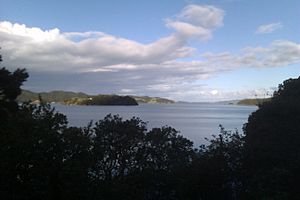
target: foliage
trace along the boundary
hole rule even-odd
[[[57,199],[67,197],[75,199],[85,195],[87,191],[84,183],[88,183],[86,173],[89,148],[89,139],[82,128],[68,128],[66,118],[61,114],[57,113],[47,105],[36,106],[28,104],[24,104],[14,113],[13,117],[9,117],[5,124],[1,124],[0,130],[1,144],[1,152],[0,150],[1,164],[0,171],[1,175],[0,194],[5,199]]]
[[[14,101],[21,92],[20,86],[21,86],[28,76],[28,75],[25,71],[25,69],[19,69],[12,73],[5,69],[6,68],[1,68],[0,71],[0,119],[5,121],[6,117],[14,112],[12,111],[16,111],[17,107],[17,103]]]
[[[219,170],[218,174],[223,174],[223,168],[220,168],[220,162],[227,162],[221,166],[234,172],[235,170],[231,156],[234,154],[230,150],[235,137],[222,129],[222,137],[226,138],[220,145],[218,138],[213,139],[211,144],[200,151],[193,148],[193,143],[180,135],[175,129],[166,126],[147,130],[146,123],[138,118],[124,120],[117,115],[109,115],[95,123],[82,128],[74,127],[69,127],[65,116],[57,112],[47,104],[34,105],[25,103],[18,106],[15,99],[11,99],[17,106],[16,110],[10,111],[5,123],[1,123],[0,127],[1,157],[0,174],[1,178],[0,187],[0,195],[5,199],[194,199],[198,197],[204,199],[211,199],[211,193],[220,195],[229,190],[225,187],[220,187],[216,192],[214,187],[203,188],[203,183],[216,184],[214,177],[219,179],[219,175],[214,176],[208,167]],[[230,176],[217,181],[219,187],[227,184],[234,179]],[[222,147],[222,154],[230,151],[229,157],[221,157],[213,152]],[[210,175],[204,174],[202,170],[206,170]],[[228,146],[223,150],[223,145]]]
[[[215,135],[206,145],[202,145],[198,150],[193,148],[193,143],[179,134],[176,130],[168,126],[147,130],[147,124],[138,118],[124,119],[117,115],[108,115],[94,124],[90,123],[85,127],[69,127],[66,116],[56,112],[49,104],[32,105],[28,103],[18,104],[16,100],[21,91],[20,87],[28,76],[25,70],[19,69],[12,73],[2,67],[0,71],[0,160],[0,199],[24,200],[31,199],[130,199],[160,200],[169,199],[200,199],[204,200],[223,199],[299,199],[298,188],[300,177],[300,78],[287,80],[281,85],[271,100],[260,105],[258,110],[252,114],[244,128],[245,136],[240,134],[236,131],[227,131],[220,125],[220,135]],[[98,103],[104,99],[102,95],[92,100]]]
[[[0,172],[0,196],[4,199],[119,199],[173,199],[180,195],[177,191],[181,183],[180,172],[191,164],[194,153],[192,142],[178,135],[175,129],[168,127],[157,128],[147,131],[145,122],[137,118],[124,120],[118,116],[109,115],[94,125],[90,124],[84,128],[69,127],[65,116],[57,112],[47,104],[34,105],[26,103],[18,105],[15,98],[8,98],[3,91],[3,100],[9,99],[17,108],[9,111],[5,104],[1,104],[1,109],[6,111],[6,123],[0,123],[0,155],[1,159]],[[3,69],[9,77],[8,70]]]
[[[243,139],[243,135],[239,134],[238,131],[226,131],[220,124],[220,134],[214,135],[207,145],[201,145],[197,155],[197,159],[194,159],[193,165],[189,172],[190,182],[194,188],[193,190],[194,198],[190,199],[196,199],[195,194],[198,199],[240,199],[242,191],[241,173],[242,167],[242,157],[243,159],[242,151],[244,143]]]
[[[178,195],[176,191],[176,184],[180,184],[178,179],[173,181],[175,174],[191,164],[191,158],[194,153],[192,147],[192,142],[182,137],[177,135],[177,131],[169,127],[155,128],[147,132],[146,127],[144,122],[137,118],[133,118],[129,120],[123,120],[118,116],[107,115],[104,119],[97,122],[94,128],[94,138],[93,157],[95,162],[91,171],[93,181],[105,187],[100,188],[99,198],[105,199],[171,199]]]
[[[245,184],[249,193],[250,199],[299,199],[298,187],[300,180],[300,176],[299,172],[300,168],[300,88],[300,78],[296,79],[290,79],[283,82],[275,93],[271,101],[261,105],[259,109],[250,116],[248,122],[245,126],[245,164],[246,180]]]

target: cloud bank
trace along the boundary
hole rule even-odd
[[[28,27],[23,24],[13,23],[6,21],[0,23],[0,29],[1,53],[4,59],[4,64],[13,68],[24,67],[28,69],[30,73],[43,77],[39,80],[33,79],[46,91],[51,84],[54,89],[56,84],[70,85],[69,89],[86,91],[91,86],[101,88],[98,92],[111,93],[151,94],[178,99],[182,99],[194,95],[219,96],[222,92],[209,88],[204,92],[204,85],[197,85],[196,82],[225,72],[241,68],[260,68],[284,66],[300,62],[300,44],[284,40],[275,41],[266,47],[246,47],[237,54],[226,52],[217,53],[204,52],[196,59],[188,59],[199,51],[187,44],[192,38],[201,42],[211,39],[215,30],[223,26],[224,11],[213,6],[201,5],[188,5],[174,17],[165,20],[166,27],[175,30],[171,34],[150,43],[146,44],[100,32],[62,32],[57,28],[49,30],[43,30],[37,27]],[[281,24],[272,26],[268,25],[259,29],[261,33],[275,30]],[[182,61],[182,58],[188,58],[187,61]]]

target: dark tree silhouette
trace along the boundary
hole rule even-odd
[[[7,70],[8,69],[2,68],[0,70],[0,120],[4,120],[15,112],[16,112],[17,108],[17,104],[15,100],[18,95],[20,95],[21,91],[20,87],[24,81],[28,78],[28,74],[25,71],[25,69],[18,69],[12,73]]]
[[[190,193],[191,199],[240,199],[242,192],[242,184],[241,180],[242,162],[243,157],[242,152],[244,142],[243,139],[243,135],[239,134],[238,131],[226,131],[220,124],[220,134],[214,135],[207,145],[201,145],[196,159],[194,159],[192,167],[186,175],[190,178],[189,185],[191,188]]]
[[[290,79],[284,82],[275,93],[271,101],[263,103],[249,118],[248,123],[244,125],[245,136],[240,134],[236,131],[227,131],[221,126],[220,134],[212,138],[207,145],[201,146],[199,150],[193,148],[193,143],[179,134],[176,130],[168,126],[147,130],[147,124],[138,118],[124,119],[117,115],[108,115],[94,124],[92,122],[85,127],[69,127],[66,116],[57,112],[48,104],[33,105],[29,103],[17,104],[16,99],[21,91],[20,87],[28,76],[24,69],[19,69],[12,73],[3,67],[0,72],[0,199],[16,200],[43,199],[47,200],[72,199],[87,199],[160,200],[187,200],[200,199],[204,200],[221,199],[299,199],[298,188],[300,177],[300,79]]]
[[[125,120],[118,116],[109,115],[94,125],[90,124],[86,127],[81,128],[75,127],[68,127],[66,116],[58,113],[48,104],[33,105],[29,103],[17,104],[16,98],[20,92],[20,87],[28,75],[24,70],[18,70],[14,73],[10,73],[6,69],[2,69],[1,84],[1,101],[0,108],[4,117],[0,126],[0,156],[1,160],[0,167],[0,196],[4,199],[106,199],[185,199],[181,188],[186,187],[185,175],[183,172],[190,168],[195,155],[192,142],[179,135],[177,131],[170,127],[155,128],[147,132],[145,122],[137,118]]]
[[[88,162],[90,147],[90,139],[85,129],[68,127],[66,117],[58,113],[46,103],[39,106],[28,104],[17,105],[16,98],[21,92],[20,87],[28,76],[25,70],[16,70],[13,74],[4,68],[0,69],[0,109],[1,113],[0,134],[0,195],[1,199],[65,199],[64,197],[75,199],[79,199],[87,193],[84,186],[88,184]]]
[[[254,199],[300,199],[298,188],[300,181],[300,94],[300,78],[297,79],[290,79],[283,82],[275,93],[271,101],[261,105],[258,110],[251,115],[244,129],[246,134],[245,141],[245,159],[246,185],[246,191],[249,191],[249,198]]]
[[[146,123],[137,118],[133,118],[129,120],[123,120],[118,116],[107,115],[104,119],[97,122],[93,130],[93,148],[92,152],[94,163],[91,171],[92,179],[99,186],[97,190],[98,197],[104,199],[179,199],[180,193],[180,187],[182,176],[181,171],[191,165],[192,160],[194,153],[192,146],[192,142],[178,135],[177,131],[170,127],[155,128],[147,132]]]

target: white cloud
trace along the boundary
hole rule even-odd
[[[175,19],[167,19],[166,22],[167,27],[173,28],[180,34],[184,37],[189,37],[187,38],[193,37],[197,38],[201,40],[206,40],[211,38],[213,30],[217,28],[222,26],[223,24],[224,11],[220,9],[213,6],[201,5],[188,5],[179,13]]]
[[[255,33],[260,34],[272,33],[273,32],[277,30],[282,28],[284,26],[279,22],[275,22],[277,23],[272,23],[259,26],[256,31]]]
[[[182,20],[200,27],[211,30],[219,27],[223,25],[223,23],[224,11],[220,9],[213,6],[205,5],[187,5],[183,10],[178,16],[178,20]]]
[[[210,30],[187,23],[178,21],[174,21],[168,20],[167,22],[167,26],[176,30],[182,35],[185,37],[197,37],[198,39],[205,40],[210,39],[212,36],[212,34]]]
[[[35,27],[28,27],[24,24],[12,23],[5,21],[0,23],[0,39],[5,59],[12,66],[23,66],[34,70],[43,71],[68,71],[70,70],[80,72],[90,71],[99,72],[106,72],[110,69],[134,69],[141,65],[155,65],[191,56],[196,50],[188,45],[188,39],[195,37],[202,40],[211,39],[213,30],[222,25],[223,15],[223,10],[211,6],[188,5],[177,16],[175,20],[167,20],[166,25],[175,29],[174,33],[148,44],[144,44],[134,41],[95,31],[81,32],[67,32],[63,33],[57,28],[45,30]]]
[[[35,70],[50,71],[66,71],[71,69],[77,71],[90,71],[93,69],[97,69],[111,65],[117,65],[126,67],[127,65],[152,64],[159,63],[191,55],[194,49],[186,45],[186,38],[182,38],[175,34],[162,38],[150,44],[143,44],[130,40],[98,32],[70,33],[62,33],[57,29],[48,30],[44,31],[38,28],[33,28],[18,24],[13,24],[9,22],[0,22],[0,35],[1,45],[7,61],[11,65],[18,66],[22,65]],[[70,38],[77,36],[84,37],[79,41],[74,41]]]
[[[216,95],[220,92],[217,90],[212,90],[210,93],[213,95]]]
[[[204,79],[216,73],[243,67],[258,67],[256,68],[283,66],[299,62],[300,58],[300,44],[289,41],[275,41],[268,47],[246,47],[240,53],[235,55],[228,52],[214,54],[210,53],[203,53],[201,57],[197,60],[181,62],[176,59],[189,56],[196,50],[186,45],[186,40],[173,34],[146,45],[134,41],[116,37],[99,32],[69,33],[62,33],[57,29],[46,31],[36,28],[29,28],[24,25],[14,24],[7,22],[0,22],[0,35],[2,50],[4,57],[4,61],[11,66],[23,66],[31,70],[44,71],[61,71],[68,72],[70,69],[73,72],[116,72],[124,70],[134,70],[138,71],[148,69],[164,71],[166,77],[190,77]],[[68,38],[75,35],[84,37],[88,37],[76,42]],[[36,35],[38,39],[34,39]]]
[[[3,22],[1,22],[1,32],[4,33],[11,35],[18,36],[31,39],[32,41],[37,42],[42,42],[53,41],[59,38],[60,32],[57,28],[45,31],[41,30],[41,29],[36,27],[28,28],[23,24],[13,24],[9,22],[5,21]]]

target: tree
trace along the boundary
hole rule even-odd
[[[220,125],[220,133],[217,135],[213,135],[212,139],[208,140],[208,144],[204,145],[201,145],[196,157],[193,161],[193,164],[187,174],[190,190],[190,199],[201,199],[205,200],[216,199],[241,199],[242,189],[241,175],[242,169],[242,160],[243,156],[242,151],[244,143],[243,139],[243,135],[238,133],[238,131],[226,131],[223,126]]]
[[[248,122],[245,126],[244,130],[246,135],[245,138],[245,157],[246,187],[249,198],[256,199],[299,199],[298,185],[300,184],[300,108],[300,77],[297,79],[289,79],[283,82],[275,93],[271,101],[261,105],[258,110],[249,117]]]
[[[179,135],[177,131],[170,127],[154,128],[148,132],[144,121],[134,117],[125,121],[119,116],[108,115],[93,126],[91,122],[87,127],[69,127],[66,116],[56,112],[54,108],[42,101],[40,105],[34,105],[29,103],[17,104],[16,98],[20,92],[20,87],[28,75],[25,70],[16,70],[13,74],[5,69],[1,69],[1,102],[0,106],[5,122],[0,124],[0,197],[6,199],[94,199],[185,199],[182,190],[186,183],[184,173],[191,165],[195,153],[191,141]]]
[[[24,81],[28,78],[28,74],[26,73],[25,69],[18,69],[12,73],[7,70],[8,69],[2,68],[0,70],[0,119],[4,121],[17,110],[17,105],[16,100],[15,102],[17,96],[20,95],[21,91],[20,87]]]
[[[18,104],[16,100],[21,91],[20,87],[28,76],[27,71],[18,69],[13,73],[4,68],[0,70],[0,179],[0,199],[26,200],[31,199],[134,199],[157,200],[172,199],[176,200],[187,199],[292,199],[299,199],[298,188],[300,177],[300,78],[287,80],[281,84],[271,100],[260,105],[258,110],[251,115],[244,127],[245,136],[240,134],[236,131],[227,131],[221,126],[220,134],[212,138],[207,145],[201,146],[199,150],[193,149],[193,143],[179,134],[180,133],[171,127],[153,128],[147,131],[147,124],[138,118],[124,119],[117,115],[108,115],[94,124],[90,123],[85,127],[70,127],[65,115],[57,112],[48,104],[33,105],[29,103]]]
[[[198,197],[203,199],[224,198],[231,198],[234,191],[238,191],[232,184],[238,185],[237,173],[239,169],[241,139],[239,134],[227,132],[222,127],[220,136],[210,140],[210,144],[198,151],[193,148],[193,143],[179,134],[175,129],[168,127],[154,128],[148,131],[145,122],[135,117],[125,120],[118,116],[109,115],[95,123],[84,127],[69,127],[66,116],[57,112],[48,104],[33,105],[29,103],[18,104],[15,99],[20,92],[20,87],[28,75],[23,69],[12,73],[4,69],[1,78],[1,100],[0,109],[5,117],[5,123],[0,123],[0,196],[6,199],[113,199],[192,199]]]
[[[161,128],[154,128],[146,134],[145,141],[146,152],[144,169],[140,179],[146,189],[146,195],[147,199],[186,199],[187,188],[190,183],[186,183],[187,177],[185,172],[190,169],[193,160],[195,156],[195,151],[193,148],[193,143],[189,140],[178,134],[178,131],[171,127],[166,126]]]
[[[16,98],[20,93],[20,87],[28,76],[25,70],[17,70],[12,73],[4,68],[0,69],[0,92],[1,96],[0,103],[1,120],[0,127],[0,197],[4,199],[82,199],[87,196],[89,180],[88,175],[89,163],[90,139],[88,127],[84,128],[67,127],[67,121],[65,116],[57,112],[47,104],[42,104],[38,106],[26,103],[20,105],[16,102]]]
[[[96,191],[99,198],[108,199],[180,199],[183,175],[182,171],[189,167],[191,164],[194,153],[192,146],[192,142],[178,135],[177,131],[170,127],[154,128],[148,132],[146,128],[146,123],[137,118],[132,118],[128,120],[124,120],[117,115],[107,115],[104,119],[97,122],[93,130],[93,145],[92,152],[94,163],[91,169],[92,179],[97,187]]]

